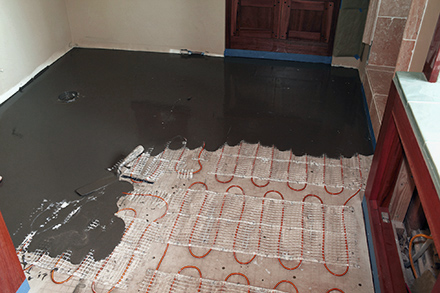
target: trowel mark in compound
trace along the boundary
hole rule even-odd
[[[40,218],[45,212],[50,212],[53,208],[52,214],[46,218],[44,223],[40,224],[38,228],[45,228],[47,224],[57,219],[58,219],[60,211],[68,207],[72,202],[75,206],[84,199],[81,199],[68,202],[64,201],[53,203],[51,203],[43,210],[44,204],[43,202],[37,210],[41,209],[42,211],[41,213],[37,214],[35,218],[31,221],[31,228],[35,225],[36,220]],[[61,225],[65,224],[82,208],[79,206],[67,215],[63,222],[47,228],[39,232],[37,228],[37,233],[41,233],[46,231],[50,229],[58,229]]]
[[[77,207],[77,208],[68,214],[68,215],[63,222],[63,224],[66,224],[74,215],[78,213],[81,208],[82,207]]]
[[[100,226],[100,221],[97,219],[96,219],[92,221],[85,230],[85,231],[89,231],[94,229]]]

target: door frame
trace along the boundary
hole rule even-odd
[[[226,13],[225,34],[225,49],[236,49],[258,51],[284,53],[288,53],[308,55],[328,56],[332,56],[337,20],[339,15],[339,11],[341,0],[333,0],[334,4],[333,19],[330,30],[330,37],[327,43],[321,43],[303,40],[295,40],[271,39],[270,43],[267,39],[254,39],[250,45],[247,48],[242,46],[237,47],[232,44],[231,23],[232,4],[235,0],[226,0],[226,8],[225,15]],[[326,0],[322,1],[326,3]]]

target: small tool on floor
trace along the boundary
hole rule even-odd
[[[202,57],[206,54],[203,52],[197,51],[193,51],[186,49],[181,49],[180,52],[181,55],[184,56],[189,56]]]
[[[105,177],[93,182],[79,188],[74,191],[81,196],[86,196],[91,194],[113,183],[118,181],[118,177],[120,172],[120,169],[124,166],[128,165],[140,156],[141,156],[144,151],[143,147],[139,145],[139,146],[134,149],[125,159],[120,160],[115,164],[111,167],[107,168],[108,172],[112,172],[112,175]]]

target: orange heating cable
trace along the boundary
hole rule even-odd
[[[302,261],[302,259],[300,261],[298,265],[292,268],[290,268],[286,266],[282,263],[280,255],[281,243],[282,234],[284,219],[285,207],[283,201],[283,206],[282,211],[280,229],[278,243],[278,260],[281,265],[284,269],[291,270],[293,270],[297,268],[301,265]],[[303,250],[303,234],[301,237],[301,258],[302,258]],[[302,209],[304,209],[304,206],[302,206]],[[279,285],[278,283],[277,285],[274,289]]]
[[[231,185],[226,191],[223,198],[221,207],[218,220],[217,223],[217,228],[216,232],[212,246],[214,246],[216,242],[218,235],[220,227],[220,220],[222,216],[224,207],[226,200],[227,192],[231,189],[235,187],[240,189],[244,196],[244,189],[237,185]],[[200,256],[194,254],[191,249],[191,246],[189,246],[189,251],[192,256],[196,258],[203,258],[207,256],[212,250],[212,248],[210,249],[204,254]],[[193,229],[190,236],[189,243],[190,244],[191,244],[192,238],[197,222],[193,225]],[[199,212],[199,217],[200,215],[201,211],[206,200],[206,195],[205,198],[203,205]]]
[[[278,246],[277,251],[278,249],[278,255],[280,254],[280,250],[282,230],[284,219],[285,206],[284,205],[284,197],[279,191],[273,190],[269,190],[271,191],[267,191],[264,195],[265,198],[266,196],[266,195],[272,192],[276,193],[280,196],[283,201],[282,203],[283,207],[282,210],[280,230],[278,242]],[[274,289],[281,283],[285,281],[281,281],[276,285]],[[279,261],[284,268],[286,268],[281,262],[280,258],[279,257]],[[260,221],[260,231],[261,229],[261,219]],[[261,231],[260,233],[260,240],[261,238]],[[296,289],[295,285],[291,284],[295,287]],[[288,282],[290,281],[286,281],[284,282]]]
[[[362,187],[362,182],[359,189],[345,201],[343,205],[344,207],[342,211],[342,222],[344,230],[345,243],[347,262],[347,266],[344,272],[340,274],[334,273],[334,272],[330,270],[325,262],[324,241],[323,242],[323,248],[322,252],[324,264],[325,267],[332,275],[337,276],[343,276],[348,272],[349,268],[349,251],[347,235],[347,231],[345,221],[345,208],[350,200],[356,196],[361,190]],[[360,157],[358,154],[359,170],[360,177],[361,183],[362,181],[362,173],[361,168]],[[323,241],[325,237],[325,231],[324,229],[323,236]]]
[[[234,257],[237,262],[241,264],[248,264],[251,262],[255,259],[260,248],[261,242],[262,226],[262,222],[264,214],[264,206],[266,195],[273,192],[276,193],[284,200],[284,199],[283,195],[279,192],[275,190],[270,190],[265,193],[264,196],[262,203],[262,207],[260,215],[259,233],[259,237],[257,249],[257,253],[248,261],[246,262],[242,262],[237,258],[236,253],[234,250]],[[233,249],[235,250],[235,248],[236,238],[240,224],[240,221],[237,226],[237,229],[235,234],[234,241]],[[244,207],[243,206],[242,211],[239,222],[240,220],[241,222],[243,211],[244,211]],[[284,205],[283,207],[283,212],[284,210]]]
[[[243,197],[245,194],[244,190],[241,186],[237,185],[232,185],[228,187],[226,191],[226,192],[230,192],[228,191],[233,188],[239,188],[242,192]]]
[[[157,159],[159,160],[159,162],[156,168],[153,173],[149,176],[148,175],[148,179],[152,178],[156,173],[159,169],[162,163],[162,159]],[[167,149],[167,148],[166,146],[164,150],[161,154],[161,157],[163,158]]]
[[[184,146],[182,151],[179,157],[177,162],[176,163],[174,168],[176,172],[180,175],[184,175],[185,173],[178,170],[177,167],[181,160],[186,149],[185,146]],[[205,143],[203,143],[203,145],[200,152],[199,151],[198,159],[199,169],[193,172],[193,174],[195,174],[199,173],[202,169],[202,165],[200,161],[201,156],[203,151],[204,151],[205,147]]]
[[[360,186],[358,190],[345,201],[343,205],[346,206],[348,202],[360,192],[362,188],[362,173],[361,169],[360,156],[358,155],[359,168],[360,182]],[[345,226],[345,221],[344,224]]]
[[[233,254],[236,261],[241,264],[249,264],[256,256],[256,255],[250,260],[247,262],[241,262],[236,256],[235,247],[236,243],[236,239],[238,234],[239,229],[243,215],[244,209],[245,209],[246,201],[244,197],[243,199],[243,203],[241,212],[240,216],[235,233],[234,237],[233,248]]]
[[[146,293],[148,293],[154,281],[156,274],[160,267],[163,260],[166,255],[167,252],[170,245],[171,244],[167,243],[165,250],[155,270],[151,279],[147,288]]]
[[[131,208],[125,208],[120,210],[115,214],[125,210],[129,210],[134,212],[134,217],[127,228],[124,232],[121,238],[121,242],[125,236],[132,225],[137,215],[137,211]],[[108,256],[101,267],[98,271],[96,275],[92,284],[92,291],[96,293],[95,289],[94,291],[94,286],[97,278],[100,273],[108,262],[112,256],[114,251]],[[112,288],[109,292],[110,292],[114,289]]]
[[[343,185],[340,191],[336,192],[330,192],[327,188],[325,181],[326,167],[326,157],[324,154],[324,159],[323,176],[323,182],[325,191],[329,194],[333,195],[337,195],[341,194],[344,190],[344,181],[343,166],[342,157],[340,158],[341,170],[341,175],[342,185]]]
[[[310,194],[308,195],[304,198],[304,201],[307,196],[312,196],[317,198],[320,200],[322,208],[322,228],[323,232],[322,249],[322,256],[325,268],[332,274],[335,276],[341,276],[345,275],[348,271],[348,264],[346,270],[341,274],[337,274],[331,271],[328,267],[326,263],[325,254],[325,211],[322,199],[318,196],[316,195]],[[348,246],[346,233],[345,224],[344,226],[345,238],[346,244],[347,258],[348,256]],[[342,212],[342,218],[344,214]],[[344,223],[344,218],[342,220]]]
[[[201,157],[202,154],[205,148],[205,142],[204,142],[201,150],[198,156],[198,163],[200,168],[192,173],[195,174],[199,173],[202,169],[202,165],[200,161]]]
[[[302,263],[303,261],[304,241],[304,206],[305,200],[309,197],[313,197],[317,198],[323,205],[323,203],[322,199],[318,196],[313,194],[309,194],[304,197],[302,201],[301,220],[301,258],[298,264],[294,267],[288,267],[283,264],[281,258],[278,259],[282,267],[287,270],[294,270],[298,268]],[[281,227],[279,238],[279,245],[280,247],[281,239],[282,224]],[[323,219],[324,217],[324,209],[323,211]],[[284,212],[284,207],[283,209],[283,214]],[[284,222],[280,223],[283,224],[283,223]]]
[[[34,262],[35,263],[39,262],[44,255],[46,255],[46,251]],[[27,271],[28,270],[34,266],[34,264],[32,264],[26,268],[23,268],[23,272]]]
[[[205,192],[205,196],[202,204],[199,210],[199,212],[196,218],[196,220],[193,226],[189,239],[189,244],[188,249],[190,253],[193,257],[200,258],[202,258],[209,254],[211,250],[210,250],[205,254],[201,256],[199,256],[195,255],[192,251],[191,244],[193,235],[200,217],[207,200],[208,196]],[[202,183],[206,190],[208,190],[208,188],[206,184],[204,183]]]
[[[61,260],[64,255],[64,252],[60,257],[56,263],[54,267],[51,271],[51,280],[56,284],[62,284],[68,282],[73,276],[81,267],[85,262],[87,258],[87,256],[86,256],[74,272],[66,279],[62,281],[56,281],[54,277],[54,273],[56,269],[56,267]]]
[[[169,236],[171,240],[171,238],[173,234],[178,221],[182,212],[184,204],[185,204],[189,191],[193,186],[197,184],[201,184],[205,186],[206,189],[208,189],[207,185],[204,183],[199,181],[191,184],[188,188],[183,198],[183,200],[178,213],[175,221]],[[171,244],[167,243],[165,250],[155,270],[147,288],[146,292],[148,293],[154,281],[156,274],[160,267],[162,262],[165,257],[170,245]],[[167,210],[163,216],[162,217],[165,215],[168,210],[168,203],[167,206]]]
[[[177,173],[180,174],[181,174],[177,169],[177,167],[186,149],[186,148],[184,145],[181,153],[176,163],[174,168]]]
[[[345,222],[345,207],[352,198],[357,195],[360,191],[360,188],[358,191],[351,196],[345,201],[343,210],[342,211],[342,221],[344,230],[345,244],[347,261],[347,265],[345,270],[344,272],[339,274],[335,273],[329,269],[326,263],[325,257],[325,253],[324,249],[325,245],[325,229],[323,229],[323,241],[322,254],[325,268],[333,275],[338,277],[343,276],[348,273],[349,267],[349,249],[348,245],[347,232]]]
[[[357,191],[352,195],[345,201],[344,206],[355,196],[361,191],[363,183],[362,182],[362,177],[363,179],[362,175],[361,166],[360,157],[358,153],[359,170],[360,184],[360,185]]]
[[[236,275],[244,277],[247,283],[248,287],[248,293],[250,293],[250,282],[247,276],[241,273],[237,272],[236,273],[232,273],[230,274],[225,278],[225,282],[227,282],[230,277]],[[224,290],[223,291],[224,287],[224,286],[223,284],[220,290],[220,292],[223,292]]]
[[[349,267],[349,258],[348,243],[346,230],[344,214],[344,210],[342,213],[342,220],[344,228],[345,241],[346,249],[347,265],[345,270],[343,271],[345,272],[339,273],[340,274],[334,272],[328,267],[326,263],[325,252],[325,221],[324,210],[323,212],[323,235],[322,252],[322,256],[325,268],[326,268],[328,272],[335,276],[339,277],[343,276],[348,273]]]
[[[283,283],[287,283],[293,286],[297,293],[299,293],[299,292],[296,286],[290,281],[286,280],[281,280],[283,281],[278,282],[273,289],[276,290],[279,285]]]
[[[20,248],[18,251],[16,251],[17,256],[20,252],[22,252],[24,247],[26,247],[27,244],[31,241],[32,237],[30,237]]]
[[[260,143],[258,143],[254,159],[252,167],[251,176],[251,180],[253,184],[257,187],[261,187],[259,188],[266,187],[270,182],[270,178],[271,180],[273,166],[274,150],[274,146],[272,146],[272,150],[271,163],[270,168],[269,179],[267,183],[263,185],[259,185],[255,183],[253,176],[255,167],[255,165],[259,150],[260,146]]]
[[[191,268],[197,270],[200,278],[200,282],[199,284],[198,291],[196,292],[200,292],[202,284],[202,275],[201,271],[198,267],[190,265],[189,266],[185,266],[181,268],[177,274],[179,275],[183,270]],[[173,287],[176,280],[176,277],[174,277],[174,279],[171,285],[169,292],[172,292]]]
[[[307,187],[308,183],[308,157],[309,156],[305,155],[306,161],[306,171],[305,169],[306,175],[306,182],[302,188],[298,189],[296,189],[291,186],[290,187],[289,178],[290,169],[292,158],[292,151],[290,151],[290,156],[288,165],[287,176],[287,185],[291,190],[298,191],[302,191]]]
[[[133,164],[132,169],[130,175],[130,179],[132,183],[138,183],[143,182],[138,180],[133,179],[134,177],[133,175],[135,167],[136,167],[140,160],[142,156],[141,154],[137,159],[135,163]]]
[[[221,183],[228,183],[232,181],[234,179],[236,171],[238,164],[239,159],[242,146],[242,141],[239,146],[238,152],[236,160],[234,169],[231,178],[225,181],[218,179],[218,173],[219,165],[221,161],[224,152],[225,146],[225,144],[223,147],[221,152],[220,157],[218,161],[215,173],[215,177],[218,182]]]
[[[266,192],[263,197],[265,198],[267,195],[268,194],[274,192],[272,193],[276,193],[282,198],[280,199],[284,200],[284,196],[278,191],[274,190],[270,190]]]
[[[415,269],[412,253],[412,250],[413,242],[416,238],[421,237],[425,238],[426,239],[431,239],[432,241],[433,237],[431,236],[429,236],[425,234],[418,234],[414,236],[410,239],[409,248],[409,256],[410,260],[411,268],[416,279],[418,278],[418,275]]]
[[[284,218],[285,209],[284,202],[282,203],[283,205],[281,219],[280,229],[278,243],[277,251],[278,255],[278,259],[281,265],[286,269],[291,269],[286,267],[285,267],[281,261],[280,253],[281,245],[281,241],[282,233]],[[301,263],[297,266],[299,267],[299,266]],[[296,268],[295,266],[294,270]],[[275,286],[274,290],[276,288]],[[278,287],[278,284],[277,285]]]
[[[161,197],[156,195],[148,194],[141,194],[135,193],[134,195],[149,196],[152,197],[157,198],[163,201],[166,205],[166,209],[164,213],[153,221],[146,227],[137,243],[137,244],[134,251],[130,258],[128,263],[121,276],[114,286],[108,291],[108,293],[113,291],[120,282],[121,282],[132,263],[135,255],[137,251],[139,248],[141,242],[147,231],[152,224],[163,218],[166,214],[168,210],[168,203]],[[112,252],[101,267],[100,269],[95,276],[94,280],[92,284],[92,292],[96,293],[95,288],[95,283],[98,276],[108,262],[109,258],[112,256],[113,252]],[[128,195],[132,195],[134,194],[130,193],[123,193]],[[130,225],[134,222],[134,218],[132,222]],[[123,236],[124,237],[127,231],[126,231]]]
[[[345,292],[340,289],[336,288],[331,288],[333,289],[329,289],[326,293],[329,293],[333,291],[337,291],[343,293]]]
[[[361,163],[361,159],[358,153],[359,170],[359,179],[360,185],[358,190],[345,201],[344,206],[355,196],[361,191],[362,187],[362,174]]]

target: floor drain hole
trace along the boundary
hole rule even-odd
[[[66,91],[62,93],[58,96],[58,100],[61,102],[66,103],[74,102],[79,96],[79,93],[75,91]]]

